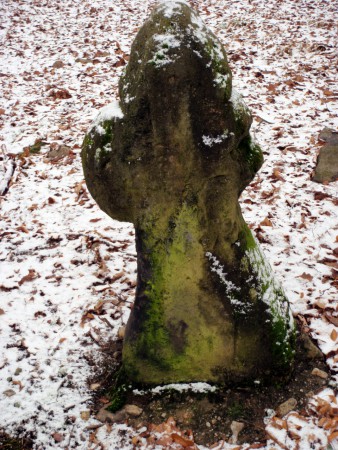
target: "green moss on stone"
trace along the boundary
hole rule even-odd
[[[250,135],[241,142],[240,148],[243,152],[243,157],[245,158],[252,173],[257,173],[263,163],[263,154],[261,149],[259,145],[254,141]]]

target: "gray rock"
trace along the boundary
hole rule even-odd
[[[281,417],[285,416],[287,414],[294,409],[297,405],[297,401],[295,398],[291,398],[289,399],[280,405],[278,407],[276,410],[277,415]]]
[[[241,96],[232,89],[232,76],[223,46],[186,2],[176,0],[158,4],[147,21],[140,29],[132,46],[128,66],[119,83],[120,103],[103,108],[84,141],[81,155],[88,188],[102,210],[116,220],[133,222],[135,226],[138,272],[135,304],[126,327],[123,349],[123,363],[126,376],[137,382],[153,384],[203,380],[217,382],[250,379],[258,374],[289,372],[293,358],[293,323],[287,298],[243,218],[238,201],[240,194],[253,178],[263,163],[262,151],[250,134],[252,117]]]
[[[53,68],[60,69],[58,68],[62,68],[66,65],[65,64],[63,61],[60,60],[58,60],[54,62],[53,67]]]
[[[304,351],[304,355],[306,359],[323,359],[323,354],[320,350],[312,341],[310,337],[307,333],[302,333],[300,337],[300,342],[301,346]]]
[[[17,393],[14,390],[10,389],[6,390],[2,393],[7,397],[11,397],[15,395]]]
[[[327,143],[320,149],[318,157],[314,175],[312,180],[316,182],[326,184],[338,180],[338,132],[327,128],[320,133],[319,138]]]
[[[127,406],[126,404],[122,410],[125,411],[128,416],[135,417],[139,417],[142,413],[143,411],[144,410],[136,405],[128,404]]]
[[[314,376],[316,376],[326,380],[328,377],[328,373],[320,369],[316,368],[314,368],[311,373]]]
[[[60,145],[56,143],[52,143],[50,147],[50,149],[46,155],[46,157],[50,160],[57,161],[63,158],[68,156],[71,150],[70,146],[64,145]]]
[[[127,414],[126,413],[123,409],[114,413],[113,413],[109,411],[104,407],[103,409],[102,407],[96,416],[96,419],[100,421],[101,422],[109,422],[114,423],[123,421],[127,418]]]

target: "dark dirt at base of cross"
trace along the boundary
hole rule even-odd
[[[125,404],[136,405],[144,410],[139,417],[129,417],[126,422],[136,430],[147,427],[151,424],[157,425],[166,421],[172,416],[181,430],[192,430],[195,443],[209,446],[221,440],[228,441],[232,434],[230,427],[233,421],[243,422],[244,427],[239,435],[238,444],[244,443],[265,442],[268,438],[265,429],[264,419],[268,410],[277,410],[278,406],[290,399],[295,399],[297,403],[293,410],[298,411],[304,416],[308,415],[306,409],[309,399],[328,385],[329,379],[323,379],[312,374],[313,368],[329,372],[323,358],[309,358],[298,339],[297,351],[293,374],[286,384],[250,387],[234,387],[228,386],[213,393],[194,393],[190,392],[182,393],[173,390],[163,391],[159,394],[146,393],[142,395],[135,395],[132,389],[126,393]],[[111,380],[115,378],[121,365],[121,355],[122,341],[115,342],[110,352],[110,362],[104,370],[105,374],[106,384],[97,392],[94,409],[98,410],[104,406],[100,401],[113,391]],[[142,434],[147,438],[147,431]],[[104,350],[107,357],[108,348]],[[96,381],[102,381],[102,371],[101,378]]]

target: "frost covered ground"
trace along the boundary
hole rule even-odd
[[[127,60],[130,45],[139,27],[151,9],[153,1],[127,0],[43,0],[7,0],[0,3],[0,147],[0,189],[6,191],[7,180],[11,180],[8,192],[1,196],[0,261],[0,425],[7,433],[31,434],[38,449],[72,448],[81,449],[128,449],[137,446],[155,448],[154,439],[136,438],[137,433],[124,425],[100,426],[91,411],[92,387],[86,383],[93,370],[90,365],[102,346],[117,335],[120,327],[127,321],[136,279],[134,232],[131,225],[112,221],[100,211],[88,194],[83,178],[79,154],[83,137],[98,108],[111,102],[117,91],[118,79]],[[336,0],[249,0],[233,1],[192,0],[191,4],[199,11],[204,21],[219,37],[227,50],[236,88],[242,93],[254,116],[253,133],[265,151],[265,165],[240,200],[244,214],[289,295],[294,314],[298,315],[325,355],[331,372],[331,388],[310,398],[308,409],[303,414],[293,413],[283,419],[272,418],[267,425],[269,439],[265,449],[314,449],[337,448],[338,412],[337,386],[338,376],[338,321],[337,278],[338,272],[337,183],[322,185],[310,181],[321,142],[317,136],[324,127],[337,128],[337,25],[335,21],[338,5]],[[178,440],[179,432],[171,421],[152,432],[162,436],[162,448],[183,448],[189,440]],[[236,445],[218,443],[216,449],[240,449]],[[33,152],[42,143],[41,154]],[[243,449],[258,448],[244,444]]]

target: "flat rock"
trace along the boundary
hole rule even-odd
[[[278,407],[276,411],[277,415],[281,417],[285,416],[287,414],[294,409],[297,405],[297,401],[295,398],[291,398],[289,399],[280,405]]]
[[[122,411],[124,410],[128,416],[137,417],[139,417],[142,413],[143,411],[144,410],[136,405],[128,404],[130,405],[125,405]]]
[[[304,333],[302,333],[300,337],[300,341],[302,349],[304,350],[304,357],[307,359],[320,359],[324,358],[322,353],[319,349],[312,341],[308,334]]]
[[[63,61],[59,60],[58,60],[54,62],[53,67],[54,68],[62,68],[66,65],[65,64]]]
[[[123,409],[114,413],[111,412],[104,408],[101,408],[97,415],[96,414],[96,419],[103,423],[105,422],[109,422],[113,423],[120,422],[126,419],[127,415],[125,411]]]
[[[69,146],[63,145],[59,145],[55,143],[51,144],[50,149],[47,154],[46,157],[50,160],[57,161],[63,158],[68,156],[71,149]]]
[[[316,182],[326,184],[338,180],[338,132],[327,128],[326,128],[320,133],[319,138],[327,143],[321,148],[318,156],[317,163],[314,174],[312,180]]]
[[[314,369],[313,369],[311,373],[313,376],[317,376],[323,379],[327,379],[328,377],[328,373],[324,371],[317,368],[316,368]]]
[[[10,389],[6,390],[2,393],[7,397],[11,397],[15,395],[16,394],[14,390]]]

